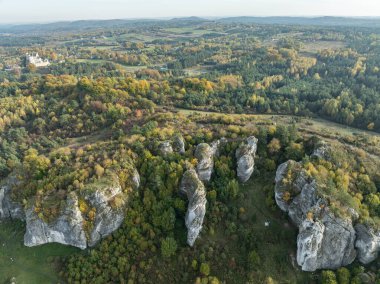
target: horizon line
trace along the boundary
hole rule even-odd
[[[316,18],[336,18],[359,19],[380,19],[380,15],[378,16],[365,16],[343,15],[250,15],[212,16],[178,16],[156,17],[148,17],[114,18],[90,18],[86,19],[82,18],[74,19],[60,19],[49,21],[37,21],[15,22],[0,22],[0,26],[3,25],[29,25],[38,24],[42,25],[58,23],[71,23],[81,21],[107,21],[118,20],[122,21],[151,20],[172,20],[177,19],[198,18],[208,20],[214,20],[230,18],[247,18],[251,17],[258,18],[307,18],[311,19]]]

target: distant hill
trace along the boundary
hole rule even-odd
[[[367,17],[360,18],[340,17],[232,17],[228,18],[223,18],[218,20],[218,22],[227,23],[244,23],[271,24],[294,25],[307,25],[330,26],[347,26],[370,27],[380,27],[380,17],[373,18]]]
[[[0,33],[32,33],[55,32],[68,32],[78,30],[119,27],[155,25],[171,25],[182,26],[192,24],[200,24],[212,21],[223,23],[242,23],[251,24],[249,23],[266,24],[295,25],[339,26],[346,26],[369,27],[380,28],[380,18],[364,18],[328,17],[235,17],[223,18],[216,20],[211,20],[198,17],[186,17],[184,18],[175,18],[167,20],[153,19],[137,19],[133,20],[129,19],[97,20],[84,20],[68,22],[59,22],[44,24],[3,25],[0,25]]]
[[[81,30],[102,28],[106,28],[126,26],[139,24],[140,25],[151,24],[159,22],[160,20],[147,19],[129,20],[116,19],[112,20],[84,20],[69,22],[59,22],[43,24],[34,24],[14,25],[10,25],[0,26],[0,32],[20,33],[33,32],[41,32],[64,31],[68,31]]]

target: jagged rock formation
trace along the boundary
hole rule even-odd
[[[292,221],[299,227],[299,232],[297,240],[297,261],[304,271],[314,271],[318,269],[335,269],[352,263],[357,255],[360,262],[367,264],[377,258],[380,249],[380,232],[376,232],[374,229],[367,225],[359,224],[353,225],[358,219],[358,214],[353,208],[348,208],[346,216],[342,217],[338,217],[332,213],[326,200],[322,197],[318,195],[318,182],[307,175],[301,164],[294,161],[289,161],[282,164],[278,167],[275,180],[276,184],[275,189],[275,197],[277,205],[284,211],[287,212]],[[321,157],[325,158],[326,153],[325,151]]]
[[[206,211],[206,205],[207,201],[205,188],[194,169],[188,169],[184,174],[181,181],[180,188],[180,192],[186,194],[188,198],[189,203],[185,219],[185,223],[188,230],[187,239],[187,243],[192,247],[202,228],[203,221]]]
[[[318,269],[335,269],[349,264],[353,262],[356,256],[356,252],[354,248],[355,233],[350,219],[345,219],[337,218],[327,210],[323,210],[320,216],[312,220],[306,219],[304,220],[299,228],[299,234],[297,238],[297,261],[304,271],[314,271]]]
[[[228,141],[226,138],[222,137],[222,138],[212,142],[210,145],[214,157],[218,157],[220,155],[219,150],[220,152],[220,146],[223,144],[227,143]]]
[[[356,258],[356,252],[354,247],[355,237],[355,232],[350,218],[340,219],[330,212],[327,201],[317,195],[318,183],[313,179],[308,177],[301,164],[294,161],[289,161],[279,166],[276,175],[275,198],[278,205],[283,211],[287,212],[292,221],[299,227],[299,234],[297,240],[297,261],[304,271],[314,271],[318,269],[333,269],[350,264]]]
[[[185,153],[185,142],[182,136],[183,135],[176,135],[173,139],[173,150],[178,153],[183,154]]]
[[[25,220],[25,215],[23,210],[22,205],[16,202],[12,201],[11,196],[11,187],[15,185],[16,184],[15,179],[14,177],[9,177],[4,183],[4,185],[0,186],[0,219],[2,219],[7,218]]]
[[[114,231],[119,228],[124,219],[124,212],[127,198],[127,194],[123,192],[118,179],[115,175],[97,185],[88,185],[88,189],[84,189],[79,198],[75,192],[71,192],[68,196],[57,218],[50,222],[41,218],[37,213],[35,206],[25,207],[26,232],[24,236],[24,244],[27,246],[34,246],[54,242],[75,246],[84,250],[88,246],[93,246],[102,238],[110,234]],[[22,219],[24,209],[19,205],[16,207],[10,207],[7,205],[1,207],[1,218],[14,217],[15,213],[8,215],[3,212],[17,212],[17,218]],[[10,191],[10,186],[3,186],[0,191],[0,204],[9,204],[8,192]],[[139,188],[140,178],[137,170],[133,168],[131,171],[131,187],[134,189]],[[85,202],[89,208],[92,208],[95,215],[93,220],[89,220],[85,212],[81,212],[79,202]],[[9,211],[9,208],[17,208]]]
[[[83,249],[87,248],[87,241],[84,229],[83,228],[83,218],[78,205],[78,198],[74,192],[67,199],[63,210],[58,218],[54,222],[50,224],[39,218],[35,211],[35,207],[26,209],[26,232],[24,236],[24,244],[29,247],[54,242],[74,246]]]
[[[356,224],[355,228],[357,236],[355,246],[357,250],[358,254],[358,258],[361,263],[367,264],[375,260],[378,256],[380,249],[380,232],[375,230],[369,226],[362,224]]]
[[[196,167],[198,176],[201,181],[209,181],[213,172],[214,163],[213,158],[213,154],[214,152],[210,145],[206,143],[200,143],[196,148],[194,156],[195,156],[198,161],[197,168]]]
[[[246,138],[246,143],[242,144],[237,150],[236,152],[237,166],[237,175],[240,181],[244,182],[248,181],[252,174],[254,169],[254,159],[256,154],[257,148],[257,144],[258,140],[253,136]]]
[[[166,156],[172,153],[173,153],[173,148],[171,144],[171,141],[164,141],[160,143],[158,147],[159,151],[162,156]]]
[[[88,243],[89,246],[93,246],[101,239],[106,236],[110,234],[115,230],[122,224],[125,215],[124,212],[126,197],[123,193],[120,184],[116,184],[106,188],[102,188],[97,190],[92,194],[86,198],[89,203],[91,207],[95,208],[96,216],[93,224],[93,228],[91,231]],[[110,203],[116,199],[120,200],[119,201],[120,205],[116,206]]]

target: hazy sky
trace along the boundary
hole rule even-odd
[[[286,15],[291,16],[315,16],[324,15],[347,16],[380,16],[380,0],[0,0],[0,23],[41,22],[48,22],[62,20],[89,19],[140,18],[154,18],[188,16],[249,16],[267,16],[271,15],[280,16]]]

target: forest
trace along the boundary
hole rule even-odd
[[[359,258],[341,267],[323,267],[311,272],[303,271],[296,263],[298,228],[276,204],[275,188],[276,170],[285,162],[290,160],[300,162],[287,173],[282,200],[291,203],[299,193],[294,187],[295,171],[302,171],[308,180],[318,184],[317,194],[335,217],[344,219],[354,211],[352,223],[369,226],[378,233],[380,226],[380,31],[363,21],[353,27],[342,24],[292,23],[278,19],[272,23],[257,23],[258,19],[234,18],[215,21],[195,18],[165,21],[113,21],[48,25],[35,31],[35,26],[0,27],[0,189],[0,242],[11,249],[0,249],[0,283],[324,283],[380,283],[380,260],[376,259],[368,265]],[[218,149],[213,155],[211,179],[203,183],[207,205],[202,230],[193,247],[187,244],[185,219],[190,201],[179,193],[185,172],[200,166],[201,157],[196,154],[198,146],[204,143],[211,145],[217,141]],[[44,244],[31,248],[21,247],[21,231],[29,228],[29,215],[48,227],[60,224],[65,213],[81,216],[82,238],[89,245],[79,250],[62,246],[51,248]],[[245,139],[253,136],[257,138],[253,175],[245,182],[240,181],[237,166]],[[26,224],[4,219],[5,191],[10,187],[10,204],[17,203],[26,213]],[[123,217],[116,229],[98,237],[93,234],[106,210]],[[44,256],[41,265],[23,269],[30,252]],[[30,63],[29,55],[38,53],[38,58],[50,61],[47,66]],[[331,152],[328,156],[314,156],[321,145],[327,145]],[[106,209],[93,200],[109,197]],[[305,219],[318,220],[310,210]],[[16,252],[17,261],[7,265]],[[18,237],[12,238],[10,231],[18,231]],[[72,201],[78,211],[68,209]],[[41,272],[44,263],[50,272]]]

